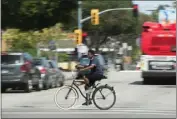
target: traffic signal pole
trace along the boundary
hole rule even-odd
[[[78,29],[82,30],[82,22],[81,24],[82,18],[82,1],[78,1]]]
[[[82,31],[82,22],[81,24],[82,16],[82,1],[78,1],[78,30]],[[80,58],[81,54],[79,52],[78,55],[78,60]]]
[[[86,21],[91,19],[93,17],[90,16],[83,19],[82,18],[82,1],[78,1],[78,30],[80,30],[82,34],[82,24]],[[115,11],[126,10],[131,10],[134,8],[115,8],[113,9],[107,9],[98,13],[98,15],[100,15],[107,12],[111,11]],[[80,55],[82,54],[78,54],[78,58]]]
[[[91,16],[87,17],[83,19],[82,18],[82,1],[78,1],[78,29],[82,30],[82,23],[84,23],[86,21],[91,19]],[[134,8],[116,8],[112,9],[107,9],[103,11],[99,12],[99,16],[100,15],[107,12],[111,11],[115,11],[126,10],[131,10]]]
[[[100,15],[107,12],[111,11],[115,11],[126,10],[132,10],[134,8],[116,8],[112,9],[107,9],[103,11],[99,12],[99,16]],[[81,24],[85,22],[86,21],[91,19],[91,16],[90,16],[88,17],[87,17],[81,20],[80,22]]]

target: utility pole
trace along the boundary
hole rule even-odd
[[[37,53],[37,57],[40,57],[41,54],[40,49],[40,43],[37,43],[36,45]]]
[[[82,32],[82,24],[86,21],[93,18],[92,17],[92,16],[87,17],[83,19],[82,18],[82,1],[78,1],[78,30]],[[135,14],[137,11],[138,13],[138,5],[134,5],[134,7],[132,8],[121,8],[107,9],[98,13],[98,15],[104,14],[104,13],[112,11],[128,10],[133,10]],[[79,54],[78,52],[78,59],[81,55],[80,52]]]
[[[78,1],[78,29],[82,30],[82,22],[81,24],[82,16],[82,1]]]
[[[82,22],[81,24],[82,16],[82,1],[78,1],[78,30],[81,30],[82,32]],[[79,51],[78,54],[78,60],[81,56],[81,53]]]

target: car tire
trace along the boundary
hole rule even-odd
[[[48,83],[44,84],[44,90],[46,90],[50,89],[50,85],[48,81],[46,82]]]
[[[143,78],[143,84],[150,84],[152,82],[148,79],[150,78]]]
[[[54,80],[51,85],[51,88],[55,88],[56,86],[56,84]]]
[[[1,88],[1,93],[5,93],[6,92],[6,88]]]
[[[55,88],[60,87],[60,83],[57,79],[56,83]]]
[[[28,93],[32,92],[33,87],[32,82],[33,81],[29,79],[29,81],[28,79],[26,84],[25,82],[25,86],[24,90],[27,94]]]
[[[38,83],[36,86],[36,90],[39,91],[43,90],[44,86],[43,80],[41,78],[40,80],[39,78]]]
[[[64,86],[65,78],[63,75],[62,80],[60,83],[60,86]]]
[[[60,87],[64,86],[64,82],[62,80],[60,83]]]
[[[47,82],[44,86],[44,90],[46,90],[50,89],[50,86]]]
[[[44,80],[44,90],[46,90],[50,89],[49,77],[47,75]]]

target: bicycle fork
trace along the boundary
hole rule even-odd
[[[69,93],[71,92],[72,88],[70,88],[66,96],[65,95],[65,99],[68,99]]]

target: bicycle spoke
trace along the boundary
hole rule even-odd
[[[102,90],[99,90],[100,94],[102,95],[102,99],[105,99],[105,96],[102,94]]]
[[[99,87],[95,90],[92,99],[93,97],[93,101],[96,107],[100,109],[106,110],[110,108],[114,105],[116,100],[116,96],[114,92],[113,92],[111,87],[99,86],[101,87]],[[106,92],[107,91],[109,92]]]
[[[55,97],[55,102],[58,107],[62,109],[69,109],[73,107],[75,105],[78,98],[78,96],[76,92],[73,88],[69,86],[66,86],[61,88],[56,92]],[[64,97],[63,95],[64,93]]]

